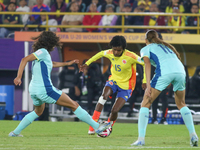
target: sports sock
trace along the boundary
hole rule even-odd
[[[21,133],[20,132],[24,129],[30,124],[37,118],[40,117],[34,112],[36,111],[33,111],[31,112],[24,117],[21,121],[17,127],[13,132],[17,135]]]
[[[74,113],[78,118],[84,122],[85,122],[91,126],[95,129],[97,129],[99,127],[99,123],[95,122],[92,118],[88,113],[88,112],[81,108],[81,106],[79,106],[74,112]]]
[[[146,133],[146,128],[148,123],[149,115],[149,108],[143,107],[140,109],[139,115],[138,126],[139,138],[144,138]]]
[[[113,121],[112,127],[116,121],[117,120]],[[110,122],[110,118],[109,117],[107,121]]]
[[[94,110],[94,112],[92,118],[93,120],[97,122],[99,119],[101,112]],[[94,131],[94,130],[91,125],[89,128],[90,131]]]
[[[191,112],[187,106],[183,107],[180,109],[180,111],[182,116],[185,124],[190,134],[194,134],[195,132],[195,130],[192,116]]]

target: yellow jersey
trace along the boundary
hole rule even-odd
[[[114,57],[112,49],[107,49],[109,50],[102,51],[98,53],[89,59],[86,63],[88,66],[93,62],[102,57],[104,57],[108,58],[111,62],[111,74],[109,78],[109,80],[113,80],[115,84],[116,84],[122,89],[126,90],[130,89],[134,90],[136,82],[136,64],[140,64],[143,65],[144,74],[143,77],[143,83],[146,83],[146,78],[145,73],[144,64],[141,60],[141,57],[140,57],[136,54],[135,53],[125,49],[123,52],[122,56],[118,57]]]

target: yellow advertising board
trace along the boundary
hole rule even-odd
[[[128,44],[129,43],[145,43],[145,33],[88,33],[78,32],[74,33],[68,32],[59,32],[55,33],[60,37],[61,41],[61,42],[68,43],[109,43],[113,36],[118,35],[123,35],[126,39]],[[164,41],[168,42],[172,44],[191,44],[196,45],[200,44],[200,35],[194,34],[162,34]],[[38,36],[40,33],[41,32],[15,32],[15,41],[32,41],[31,38],[32,37]]]

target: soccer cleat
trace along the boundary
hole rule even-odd
[[[143,140],[138,141],[140,140],[137,140],[137,141],[131,144],[131,146],[144,146],[145,145],[145,141]]]
[[[94,131],[89,130],[88,133],[88,135],[95,135],[95,131],[93,130]]]
[[[198,139],[197,135],[193,135],[191,138],[190,143],[190,145],[194,147],[198,147]]]
[[[159,124],[161,124],[168,125],[168,121],[167,123],[166,119],[162,119]]]
[[[13,132],[10,132],[8,136],[11,137],[23,137],[23,135],[19,134],[18,135],[16,134],[12,131]]]
[[[96,133],[99,134],[104,131],[104,130],[109,128],[109,126],[110,128],[112,124],[109,122],[101,122],[103,123],[99,123],[99,127],[96,129],[95,130]]]

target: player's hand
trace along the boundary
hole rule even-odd
[[[145,90],[146,90],[147,86],[147,84],[146,83],[142,83],[142,89]]]
[[[75,63],[78,64],[80,62],[78,61],[80,60],[77,59],[73,60],[69,62],[68,63],[69,66]]]
[[[18,84],[20,86],[22,82],[21,83],[21,78],[16,77],[14,80],[14,84],[17,86]]]
[[[82,64],[84,65],[80,65],[80,67],[79,72],[83,72],[88,66],[87,64]]]
[[[147,87],[145,91],[145,94],[147,97],[151,97],[151,87]]]

